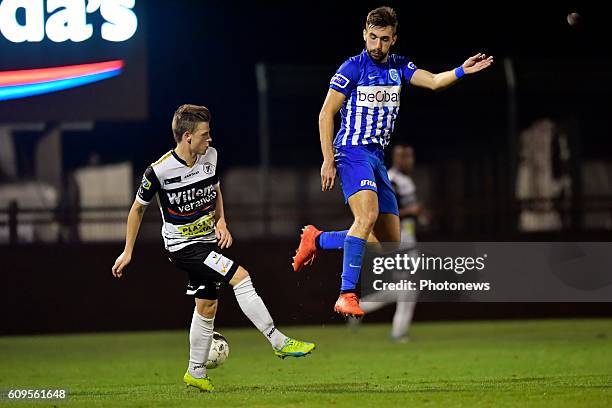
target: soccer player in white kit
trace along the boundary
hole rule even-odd
[[[189,365],[183,379],[186,385],[205,391],[212,391],[214,387],[206,372],[206,363],[210,349],[220,287],[225,284],[232,286],[237,301],[242,311],[270,343],[275,354],[281,358],[306,356],[316,347],[313,343],[296,340],[286,336],[276,327],[263,301],[256,292],[248,272],[234,260],[226,256],[223,250],[231,246],[233,240],[226,221],[219,177],[217,173],[217,150],[211,146],[210,113],[206,107],[194,105],[181,105],[174,114],[172,128],[176,146],[147,168],[128,216],[125,247],[112,268],[113,275],[117,278],[123,277],[125,267],[130,263],[139,228],[145,211],[150,203],[156,198],[162,215],[162,234],[167,257],[178,269],[187,273],[189,280],[186,293],[195,297],[195,304],[190,331]]]
[[[399,211],[401,234],[401,242],[410,250],[412,255],[416,256],[416,235],[415,231],[417,219],[424,216],[423,205],[417,200],[416,188],[411,176],[414,165],[414,151],[412,147],[407,145],[398,144],[393,147],[393,160],[392,167],[387,171],[397,198]],[[381,296],[381,293],[373,293],[361,299],[360,306],[366,315],[391,303],[396,303],[396,308],[392,323],[392,328],[390,339],[395,342],[405,342],[409,339],[408,335],[415,308],[417,292],[401,292],[395,295],[395,299],[388,296]],[[356,319],[352,319],[351,324],[359,321]]]

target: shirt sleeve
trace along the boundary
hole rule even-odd
[[[418,69],[415,64],[407,59],[408,58],[403,57],[402,60],[401,65],[402,75],[406,84],[410,84],[410,81],[415,71]]]
[[[209,161],[204,164],[204,170],[206,174],[213,174],[213,178],[212,185],[218,186],[220,182],[220,178],[219,176],[220,172],[218,156],[218,152],[215,148],[209,147],[211,153],[209,157]]]
[[[215,162],[215,180],[214,185],[218,187],[220,184],[220,169],[219,165],[218,154],[217,154]]]
[[[330,88],[335,90],[343,94],[348,98],[352,92],[356,88],[359,78],[359,66],[358,62],[351,59],[349,59],[342,64],[331,79],[330,84]]]
[[[143,205],[147,205],[151,202],[155,195],[160,189],[160,183],[152,167],[148,166],[144,174],[136,196],[136,200]]]

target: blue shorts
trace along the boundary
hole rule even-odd
[[[335,161],[338,175],[341,183],[346,204],[350,196],[361,190],[371,190],[376,192],[378,196],[379,213],[387,213],[399,215],[397,200],[384,163],[384,151],[377,145],[366,145],[362,146],[344,146],[336,148]]]

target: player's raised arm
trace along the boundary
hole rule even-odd
[[[345,99],[345,95],[333,89],[329,89],[321,110],[319,116],[319,124],[320,140],[323,157],[323,163],[321,169],[321,178],[322,192],[333,189],[336,172],[334,160],[333,140],[334,132],[334,117],[340,109]]]
[[[146,210],[147,206],[142,204],[136,200],[135,200],[130,210],[127,221],[126,240],[124,250],[116,260],[112,268],[112,272],[115,277],[121,278],[123,274],[123,269],[130,263],[134,246],[142,220],[144,213]]]
[[[473,74],[489,67],[493,62],[493,57],[491,56],[487,57],[485,54],[479,53],[469,58],[459,67],[453,70],[447,71],[441,73],[435,74],[423,69],[417,69],[412,76],[409,83],[416,86],[433,90],[441,90],[449,87],[456,83],[463,75]]]
[[[216,201],[215,214],[215,219],[216,225],[215,230],[215,234],[218,240],[218,245],[221,249],[228,248],[232,245],[233,239],[229,231],[225,217],[222,194],[219,181],[219,183],[216,184],[215,189],[217,193]]]

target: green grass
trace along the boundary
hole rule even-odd
[[[317,342],[314,354],[305,358],[280,360],[274,356],[266,340],[254,329],[218,329],[227,337],[232,349],[225,366],[208,372],[216,385],[216,392],[208,395],[182,385],[188,354],[188,332],[158,332],[0,338],[0,388],[67,388],[70,392],[69,403],[54,401],[54,405],[91,407],[102,406],[177,406],[396,406],[461,407],[538,406],[612,406],[612,320],[569,320],[414,324],[413,341],[407,344],[392,344],[387,341],[389,327],[385,325],[363,325],[357,333],[341,326],[315,327],[287,327],[284,331],[291,336]],[[14,406],[42,405],[19,402]]]

